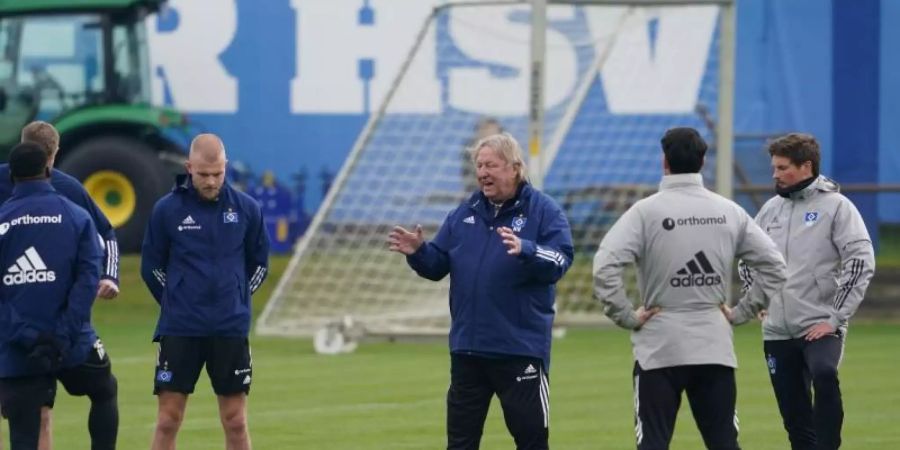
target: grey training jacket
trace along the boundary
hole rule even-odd
[[[594,293],[604,306],[604,312],[618,325],[632,330],[633,355],[643,370],[685,365],[713,364],[737,367],[731,325],[720,309],[730,288],[734,260],[738,256],[756,270],[757,280],[734,307],[734,324],[746,322],[767,306],[785,282],[785,263],[774,244],[743,209],[735,203],[704,188],[700,174],[681,174],[664,176],[659,192],[638,202],[621,217],[604,237],[593,261]],[[660,311],[639,329],[635,329],[638,323],[633,304],[626,296],[623,275],[623,267],[636,262],[641,305],[647,308],[660,307]]]
[[[762,326],[764,340],[783,340],[802,337],[811,326],[826,321],[836,328],[845,331],[849,320],[862,301],[875,269],[874,250],[862,217],[852,202],[840,193],[838,184],[824,176],[819,176],[812,184],[786,198],[775,196],[764,204],[755,220],[775,242],[788,266],[788,280],[781,295],[774,297]],[[741,265],[739,272],[746,288],[758,281],[756,271]]]

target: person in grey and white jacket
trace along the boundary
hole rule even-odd
[[[861,216],[851,201],[840,193],[837,183],[819,174],[820,156],[819,144],[812,135],[792,133],[775,140],[769,146],[777,194],[762,207],[755,220],[775,242],[787,262],[788,280],[782,293],[772,300],[763,323],[764,350],[772,385],[793,450],[820,449],[836,449],[840,447],[843,412],[837,369],[842,358],[848,322],[859,306],[874,272],[874,248]],[[756,273],[743,265],[738,269],[746,289],[755,285]]]
[[[675,128],[667,131],[662,140],[664,176],[658,193],[638,202],[621,217],[604,237],[595,256],[593,270],[595,294],[603,305],[605,314],[620,326],[630,330],[635,360],[634,375],[636,439],[638,450],[668,449],[682,395],[686,391],[696,422],[709,449],[738,449],[735,381],[734,370],[737,366],[733,343],[732,325],[746,322],[766,307],[785,283],[785,262],[772,241],[742,208],[735,203],[705,188],[700,174],[707,146],[697,131],[691,128]],[[735,258],[741,258],[757,271],[757,280],[732,310],[726,304]],[[636,310],[626,295],[622,271],[629,264],[636,264],[641,306]]]

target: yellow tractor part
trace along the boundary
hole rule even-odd
[[[136,195],[134,187],[130,180],[120,172],[109,170],[104,170],[93,173],[85,179],[84,184],[86,190],[106,216],[114,228],[118,228],[128,222],[136,208]]]

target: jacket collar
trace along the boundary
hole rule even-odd
[[[178,174],[175,178],[175,184],[173,187],[173,192],[185,192],[192,188],[191,178],[189,174]]]
[[[20,197],[37,193],[48,192],[55,192],[55,190],[48,179],[42,180],[32,180],[16,182],[13,188],[12,195],[14,197]]]
[[[527,181],[523,181],[519,186],[515,195],[510,199],[504,202],[501,208],[501,214],[508,211],[521,208],[530,196],[533,191],[533,189]],[[480,189],[469,198],[468,203],[470,208],[478,212],[489,214],[485,217],[493,217],[493,212],[491,204]]]
[[[191,180],[190,174],[177,174],[175,185],[172,192],[184,194],[188,194],[193,198],[199,201],[206,201],[199,196]],[[226,179],[221,189],[220,190],[218,199],[216,201],[222,200],[226,196],[227,196],[230,189],[230,185]]]
[[[704,187],[702,175],[699,173],[690,173],[688,174],[676,174],[663,176],[659,188],[660,191],[683,187]]]
[[[821,192],[840,192],[840,185],[824,175],[819,175],[815,180],[806,187],[790,194],[789,196],[790,200],[800,200],[812,197]]]

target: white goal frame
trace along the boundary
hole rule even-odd
[[[306,253],[313,238],[320,229],[340,190],[344,186],[379,124],[387,113],[388,108],[417,53],[425,41],[425,37],[433,21],[441,12],[450,7],[520,5],[531,4],[533,9],[532,22],[528,127],[529,178],[537,187],[541,187],[549,163],[558,151],[572,118],[565,118],[545,146],[541,141],[544,131],[544,61],[546,50],[544,43],[547,22],[545,14],[548,5],[601,6],[683,6],[712,5],[720,7],[719,22],[719,44],[718,119],[715,124],[716,174],[716,189],[722,195],[732,198],[733,150],[734,58],[735,36],[734,11],[736,0],[491,0],[485,1],[451,1],[434,8],[424,21],[409,52],[379,108],[369,118],[303,237],[296,243],[292,257],[256,324],[256,332],[261,335],[309,337],[316,331],[282,324],[271,324],[269,320],[285,297],[292,275]],[[590,82],[579,85],[567,114],[575,114],[587,93]],[[590,69],[595,72],[587,80],[591,80],[601,66],[606,55],[599,54]],[[434,334],[427,331],[410,328],[399,334]]]

